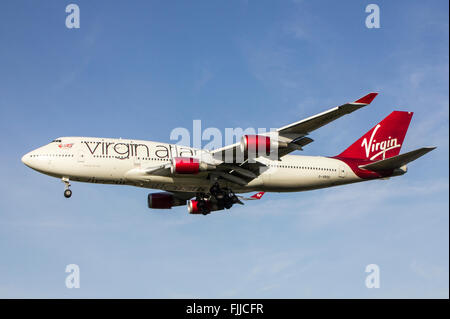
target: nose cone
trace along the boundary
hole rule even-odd
[[[42,154],[43,149],[42,148],[38,148],[38,149],[32,151],[24,155],[21,159],[22,162],[27,166],[32,169],[42,173],[48,173],[52,172],[52,166],[51,157]]]
[[[21,159],[21,160],[26,166],[30,167],[30,153],[28,153],[24,155]]]

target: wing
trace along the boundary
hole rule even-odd
[[[302,150],[304,146],[314,141],[312,139],[306,136],[313,131],[347,114],[349,114],[361,108],[370,104],[379,93],[370,93],[365,96],[353,102],[341,105],[297,122],[287,125],[276,130],[277,139],[285,145],[278,149],[278,156],[281,157],[296,150]],[[239,162],[237,159],[245,158],[240,149],[240,143],[236,143],[231,145],[212,151],[214,157],[228,163],[232,162],[234,163]]]
[[[279,134],[282,135],[292,134],[299,135],[306,135],[315,130],[345,115],[353,112],[361,108],[370,104],[377,95],[379,93],[370,93],[365,96],[351,103],[347,103],[342,105],[297,122],[288,125],[278,129]]]

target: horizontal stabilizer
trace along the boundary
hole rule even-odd
[[[370,164],[358,166],[361,168],[373,171],[379,171],[392,170],[400,167],[419,158],[429,152],[435,149],[437,147],[424,147],[419,149],[415,150],[399,155],[391,157],[387,159],[378,161]]]

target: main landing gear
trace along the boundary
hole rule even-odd
[[[64,177],[63,176],[62,181],[63,181],[65,185],[64,196],[66,198],[70,198],[72,195],[72,191],[70,190],[70,186],[71,186],[68,178]]]
[[[230,189],[226,188],[221,188],[217,182],[212,185],[208,194],[202,193],[198,193],[196,196],[197,206],[199,210],[203,215],[207,215],[212,211],[227,209],[230,209],[234,204],[239,202],[239,200],[235,194]]]
[[[217,205],[219,209],[219,210],[226,209],[230,209],[233,205],[239,201],[235,194],[230,189],[226,188],[221,189],[219,185],[216,181],[210,189],[210,192],[213,197],[214,196],[217,201]]]
[[[202,213],[200,214],[206,215],[210,213],[211,211],[210,206],[210,202],[206,195],[203,193],[198,193],[196,196],[198,211]]]

